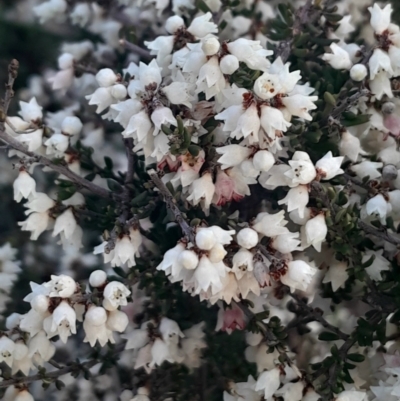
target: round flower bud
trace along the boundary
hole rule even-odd
[[[222,261],[227,253],[227,252],[222,244],[218,243],[216,243],[214,247],[210,251],[208,256],[210,261],[213,263],[218,263]]]
[[[14,399],[14,401],[34,401],[34,399],[32,395],[26,390],[23,390],[19,392]]]
[[[83,125],[81,121],[78,117],[74,116],[68,116],[62,121],[61,128],[62,133],[65,134],[72,136],[79,134],[81,132]]]
[[[261,171],[265,172],[269,170],[274,165],[275,161],[274,157],[272,153],[266,150],[261,150],[257,152],[256,152],[254,156],[253,157],[253,164],[255,169]]]
[[[41,314],[46,312],[48,310],[49,304],[49,298],[41,293],[33,298],[31,302],[31,306],[36,312],[41,313]]]
[[[111,331],[124,332],[129,323],[129,321],[128,316],[124,312],[117,310],[110,312],[107,321],[106,325]]]
[[[145,387],[139,387],[137,391],[137,394],[140,395],[147,395],[145,396],[149,395],[149,390]]]
[[[202,44],[202,49],[205,54],[205,55],[210,56],[214,55],[218,52],[220,48],[220,44],[217,38],[213,37],[211,37],[206,39],[205,39]]]
[[[100,87],[109,87],[113,85],[117,80],[118,78],[114,71],[108,68],[104,68],[99,71],[96,75],[96,79]]]
[[[241,230],[240,230],[237,235],[237,243],[242,247],[247,249],[251,249],[257,245],[259,240],[258,235],[256,231],[250,228],[245,228]]]
[[[21,314],[17,313],[12,313],[11,315],[7,317],[5,325],[8,330],[12,330],[18,326],[19,326],[20,323],[23,316]]]
[[[107,279],[107,275],[104,271],[100,270],[96,270],[92,272],[89,278],[89,284],[93,287],[100,287],[104,285],[106,283]]]
[[[392,164],[387,164],[389,165],[385,165],[382,170],[382,179],[385,181],[389,181],[394,180],[396,179],[398,175],[398,171],[396,167]]]
[[[72,54],[68,53],[63,53],[58,59],[58,65],[61,70],[68,69],[73,67],[74,60],[74,56]]]
[[[189,270],[192,270],[196,268],[198,264],[199,260],[197,254],[193,251],[188,250],[184,250],[179,256],[179,261],[183,266],[185,268]]]
[[[214,234],[211,230],[207,228],[202,228],[204,229],[199,230],[196,235],[196,244],[200,249],[205,250],[211,250],[216,243],[216,238]]]
[[[396,106],[395,105],[393,102],[386,102],[382,105],[381,109],[384,114],[389,115],[387,114],[392,114],[394,111]]]
[[[361,81],[365,79],[368,73],[366,66],[362,64],[355,64],[350,70],[350,75],[351,79],[357,82]]]
[[[93,307],[90,307],[85,316],[85,321],[89,324],[97,326],[104,324],[107,320],[107,313],[105,309],[101,307],[91,306]]]
[[[223,74],[230,75],[234,73],[239,67],[239,62],[237,58],[233,55],[225,55],[220,61],[220,68]]]
[[[119,100],[123,100],[126,98],[127,94],[127,90],[125,86],[121,84],[116,84],[118,85],[114,85],[111,89],[111,94],[115,99]]]
[[[175,15],[170,17],[166,20],[165,27],[168,33],[173,34],[177,32],[180,28],[185,26],[184,20],[179,16]]]

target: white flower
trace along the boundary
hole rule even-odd
[[[254,268],[253,261],[253,257],[254,257],[253,253],[244,248],[240,248],[238,252],[236,252],[232,259],[232,272],[234,273],[238,281],[243,277],[246,272],[251,272]]]
[[[328,231],[326,223],[324,214],[320,214],[315,217],[307,221],[304,227],[304,230],[306,238],[306,242],[307,246],[311,245],[319,252],[321,252],[321,245],[325,240]]]
[[[311,266],[305,262],[301,260],[295,260],[287,263],[287,272],[280,277],[281,282],[286,285],[290,287],[290,291],[293,292],[297,289],[302,291],[306,291],[311,282],[315,275],[318,271],[316,268]]]
[[[161,366],[164,361],[174,362],[174,360],[170,354],[169,348],[167,344],[162,340],[158,337],[153,344],[151,349],[151,353],[152,359],[150,363],[150,367],[154,367],[155,365],[160,366]]]
[[[57,276],[52,274],[51,281],[43,284],[44,287],[49,289],[49,297],[55,297],[70,298],[75,292],[77,288],[77,284],[70,276],[64,275]]]
[[[222,72],[219,67],[219,62],[217,56],[212,56],[200,69],[197,81],[196,82],[197,87],[196,92],[204,92],[206,96],[206,100],[208,100],[212,97],[220,93],[226,86],[226,82]]]
[[[316,109],[317,107],[313,102],[318,100],[318,96],[305,96],[301,94],[295,94],[290,96],[282,98],[282,102],[285,107],[290,114],[304,119],[308,121],[312,121],[312,117],[307,111]]]
[[[383,252],[383,248],[377,251],[367,250],[363,253],[362,262],[363,264],[370,260],[373,256],[373,261],[369,266],[365,268],[368,274],[373,280],[378,281],[382,280],[381,273],[383,271],[390,270],[391,266],[390,262],[382,256]]]
[[[214,263],[218,263],[222,261],[225,257],[227,253],[227,252],[222,244],[218,243],[216,244],[215,244],[213,248],[209,251],[208,256],[211,262]]]
[[[96,113],[100,113],[110,106],[110,105],[114,103],[115,101],[111,94],[111,87],[99,87],[93,94],[85,96],[88,101],[89,99],[89,105],[95,105],[97,106]]]
[[[127,301],[126,297],[130,295],[131,293],[126,287],[125,285],[116,281],[114,281],[107,284],[104,290],[104,296],[103,305],[107,310],[112,311],[116,309],[120,306],[127,305]]]
[[[46,154],[51,155],[55,155],[55,157],[62,157],[69,146],[69,137],[60,133],[55,133],[48,139],[43,143],[46,147]]]
[[[345,283],[349,276],[347,271],[348,265],[346,262],[342,262],[335,260],[331,262],[323,280],[323,283],[331,283],[332,289],[335,292]],[[364,259],[363,262],[364,264]]]
[[[165,25],[165,29],[166,29],[168,33],[172,34],[176,33],[179,29],[185,26],[185,24],[183,18],[177,15],[173,15],[166,20]]]
[[[380,219],[380,220],[382,224],[386,224],[386,218],[392,209],[390,203],[386,201],[383,195],[379,194],[368,200],[366,204],[366,213],[370,216],[374,216]]]
[[[156,108],[153,112],[150,117],[156,128],[154,135],[160,130],[162,125],[172,125],[177,126],[177,122],[170,108],[161,106],[161,107]]]
[[[393,76],[393,70],[391,65],[391,61],[389,55],[384,51],[378,48],[376,48],[373,53],[370,59],[369,58],[370,79],[373,80],[377,74],[381,72],[385,72]]]
[[[179,255],[186,249],[182,243],[178,243],[175,247],[167,251],[164,255],[162,262],[157,266],[157,270],[164,270],[166,275],[171,275],[175,276],[180,272],[183,267],[180,262]]]
[[[234,138],[239,139],[243,137],[245,138],[252,134],[253,136],[257,136],[260,129],[261,124],[256,104],[253,103],[241,114],[237,122],[236,129],[231,132],[231,137]]]
[[[20,106],[21,110],[20,110],[19,114],[25,121],[30,123],[31,122],[36,123],[40,121],[41,121],[42,117],[43,117],[42,108],[37,102],[35,97],[34,97],[28,102],[21,101],[19,102]]]
[[[225,271],[222,276],[217,264],[213,264],[208,257],[204,255],[200,259],[199,264],[195,271],[194,276],[196,283],[196,293],[200,293],[201,290],[206,292],[211,288],[212,293],[214,294],[222,289],[222,284],[221,277],[225,276]]]
[[[56,335],[59,335],[62,342],[66,344],[68,337],[72,334],[76,334],[76,314],[74,310],[66,301],[62,301],[53,312],[52,317],[51,325],[49,330],[45,328],[46,331],[49,336],[49,338]]]
[[[13,185],[14,193],[14,200],[19,203],[23,198],[27,199],[35,197],[36,193],[36,184],[35,180],[31,177],[29,173],[22,169],[19,173],[18,178],[14,181]]]
[[[18,225],[21,226],[22,231],[31,231],[30,240],[37,240],[40,235],[48,228],[50,219],[48,213],[44,212],[45,213],[32,213],[26,220],[22,222],[18,222]]]
[[[377,3],[374,3],[373,7],[368,7],[368,9],[371,14],[371,18],[370,22],[372,27],[377,34],[381,34],[388,29],[391,21],[392,8],[391,4],[387,4],[382,10]]]
[[[323,60],[328,62],[333,68],[338,69],[343,69],[348,70],[352,67],[352,63],[348,52],[339,46],[335,43],[332,43],[330,46],[332,53],[325,53],[322,57]]]
[[[50,0],[33,7],[33,10],[40,20],[40,23],[44,23],[49,20],[56,18],[61,18],[67,10],[68,5],[65,0]]]
[[[281,211],[275,214],[270,214],[265,212],[263,213],[259,213],[256,219],[252,228],[258,232],[268,237],[274,237],[278,235],[286,233],[288,230],[285,226],[287,222],[284,218],[285,213],[282,209]]]
[[[194,100],[193,96],[189,93],[190,85],[184,82],[172,82],[171,84],[162,88],[163,91],[166,95],[169,101],[173,104],[182,104],[189,108],[192,108],[191,100],[192,101]]]
[[[0,362],[4,362],[10,367],[12,367],[12,365],[14,357],[15,343],[10,339],[6,336],[2,336],[0,339]]]
[[[57,217],[55,223],[53,232],[52,236],[54,237],[59,234],[62,233],[64,234],[66,239],[69,239],[73,234],[77,226],[77,224],[71,208],[68,208],[67,210]]]
[[[350,75],[351,79],[357,82],[359,82],[365,79],[368,74],[368,72],[367,67],[363,64],[355,64],[350,70]]]
[[[341,135],[341,139],[339,145],[339,151],[342,156],[347,156],[352,162],[356,162],[360,153],[362,153],[361,144],[359,138],[353,135],[346,130]]]
[[[217,242],[223,245],[227,245],[231,243],[232,239],[232,237],[235,233],[235,231],[233,230],[225,230],[218,226],[211,226],[207,228],[210,229],[214,234],[216,238]]]
[[[378,178],[381,176],[381,171],[380,173],[377,169],[383,167],[383,163],[379,162],[372,162],[367,160],[358,164],[351,166],[351,170],[354,171],[359,178],[363,178],[368,176],[371,180]]]
[[[208,228],[200,228],[196,234],[196,244],[200,249],[205,250],[211,250],[217,242],[217,240],[212,230]]]
[[[332,152],[330,151],[317,162],[315,165],[321,175],[323,180],[329,180],[339,174],[343,174],[344,172],[340,167],[343,161],[344,157],[333,157]]]
[[[285,198],[278,201],[278,204],[287,204],[287,209],[289,213],[294,210],[298,210],[298,214],[300,218],[304,218],[304,213],[309,200],[308,186],[304,185],[299,185],[291,189],[290,189]]]
[[[212,13],[208,12],[201,16],[194,18],[190,26],[186,30],[193,35],[198,38],[202,38],[209,34],[216,33],[218,32],[218,26],[213,22],[211,22],[212,18]]]
[[[194,205],[201,203],[203,210],[208,211],[212,201],[215,191],[215,186],[212,180],[212,175],[208,172],[197,179],[192,183],[189,189],[189,195],[186,199]]]
[[[107,275],[104,271],[100,270],[94,270],[90,275],[89,280],[89,284],[93,287],[100,287],[104,285],[106,283],[107,279]]]
[[[111,330],[106,328],[107,314],[105,309],[101,307],[90,306],[88,310],[85,315],[83,323],[83,327],[85,332],[84,342],[89,342],[92,347],[96,344],[97,340],[102,347],[110,340],[113,344],[114,343]]]
[[[299,246],[301,242],[298,238],[299,238],[299,234],[298,232],[294,233],[290,232],[288,232],[280,235],[272,239],[271,245],[272,247],[283,254],[287,254],[299,249],[298,246]]]
[[[212,56],[219,52],[220,46],[219,40],[215,37],[214,36],[210,36],[203,39],[201,47],[203,51],[206,56]]]
[[[381,100],[384,95],[386,95],[390,98],[393,98],[393,95],[391,87],[391,83],[390,78],[387,72],[383,71],[379,71],[376,75],[374,79],[369,81],[370,90],[375,96],[377,100]]]
[[[34,337],[29,340],[28,348],[29,352],[28,355],[33,358],[35,363],[41,365],[45,362],[49,361],[53,356],[56,350],[55,346],[47,337],[45,332],[42,329],[41,331],[34,336]]]
[[[70,17],[72,24],[77,25],[81,27],[85,27],[88,23],[90,19],[91,15],[91,9],[89,4],[83,3],[77,3],[74,8],[72,12],[70,13]]]
[[[26,134],[20,134],[16,137],[16,141],[17,140],[26,146],[27,146],[29,151],[34,152],[40,148],[42,146],[43,130],[42,128],[41,128]]]
[[[300,184],[307,184],[314,180],[317,174],[315,168],[308,155],[304,152],[296,151],[293,156],[291,160],[288,162],[291,168],[283,174],[292,180],[290,187],[291,186],[296,186]]]
[[[177,344],[179,340],[180,337],[184,337],[184,335],[180,329],[176,321],[163,317],[160,322],[159,329],[158,327],[159,331],[160,332],[165,343],[169,345],[170,344]]]
[[[278,389],[280,385],[280,373],[279,368],[276,367],[268,371],[261,373],[256,382],[255,391],[264,390],[264,399],[269,399]]]
[[[281,85],[280,80],[278,75],[272,74],[266,72],[258,78],[256,80],[254,83],[253,89],[256,95],[262,99],[266,100],[275,97],[281,90]]]
[[[267,134],[269,138],[274,139],[276,136],[276,131],[286,132],[289,127],[292,126],[290,122],[286,121],[282,112],[278,109],[270,106],[262,105],[261,108],[261,126]]]
[[[222,165],[221,167],[223,170],[231,167],[239,165],[241,163],[249,157],[251,153],[251,149],[240,145],[232,144],[216,148],[216,153],[223,155],[217,160]]]

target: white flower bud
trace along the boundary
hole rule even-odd
[[[119,100],[123,100],[126,98],[127,94],[127,88],[122,84],[115,84],[117,85],[113,85],[111,89],[111,94],[115,99]]]
[[[88,324],[92,325],[99,326],[107,322],[107,313],[105,309],[101,307],[90,307],[85,316],[85,320]]]
[[[14,329],[15,328],[20,324],[22,317],[22,315],[18,313],[13,313],[7,317],[5,324],[7,329],[10,330]]]
[[[213,232],[207,228],[202,228],[201,230],[200,228],[196,235],[196,244],[200,249],[205,250],[211,250],[216,243],[217,241],[215,236]]]
[[[366,66],[362,64],[354,64],[350,71],[350,75],[351,79],[357,82],[359,82],[365,79],[368,73]]]
[[[381,107],[382,113],[386,114],[387,115],[393,114],[393,111],[394,113],[396,107],[394,103],[392,102],[384,102]]]
[[[26,390],[23,390],[19,392],[14,399],[14,401],[35,401],[32,395]]]
[[[213,37],[208,37],[210,38],[205,39],[202,44],[202,49],[204,53],[208,56],[210,56],[214,55],[218,52],[220,48],[220,44],[217,38]]]
[[[220,61],[220,68],[223,74],[230,75],[234,73],[239,67],[239,62],[237,58],[233,55],[225,55]]]
[[[184,20],[179,16],[177,15],[175,15],[170,17],[166,20],[165,27],[168,33],[172,34],[176,33],[179,29],[185,26]]]
[[[46,296],[42,294],[39,294],[32,299],[31,304],[32,309],[41,314],[45,313],[48,309],[49,305],[49,298]]]
[[[100,287],[104,285],[106,283],[107,279],[107,275],[104,271],[100,270],[96,270],[92,272],[89,278],[89,284],[93,287]]]
[[[391,164],[387,164],[389,165],[385,165],[382,170],[382,179],[386,181],[388,181],[395,180],[398,176],[398,172],[397,167]]]
[[[96,75],[96,79],[100,87],[109,87],[113,85],[117,80],[118,78],[114,71],[109,68],[104,68],[99,71]]]
[[[218,243],[216,243],[209,253],[209,260],[213,263],[218,263],[222,261],[227,253],[227,252],[222,244]]]
[[[258,244],[259,239],[258,237],[258,233],[254,230],[250,228],[245,228],[241,230],[240,230],[237,235],[237,243],[242,247],[248,249],[250,249],[254,247]]]
[[[68,53],[63,53],[58,59],[58,65],[61,70],[68,69],[73,67],[74,60],[74,56],[72,54]]]
[[[254,156],[253,157],[253,164],[255,169],[257,170],[266,172],[267,171],[274,165],[275,161],[273,154],[267,150],[261,150],[257,152],[256,152]]]
[[[62,122],[61,126],[61,130],[63,134],[67,134],[71,136],[77,135],[81,132],[83,125],[81,121],[78,117],[74,116],[67,116]]]
[[[196,268],[198,264],[199,260],[197,254],[193,251],[188,250],[184,250],[179,256],[178,259],[180,263],[181,263],[183,267],[189,270],[192,270]]]
[[[263,339],[263,335],[260,333],[247,332],[246,335],[246,343],[251,346],[256,346],[261,343],[261,342]]]
[[[106,325],[110,330],[120,332],[120,333],[124,332],[129,323],[129,321],[128,316],[124,312],[117,310],[109,312],[109,313]]]

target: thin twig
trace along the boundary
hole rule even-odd
[[[150,52],[144,49],[137,45],[130,42],[125,39],[120,39],[119,43],[120,43],[121,46],[130,51],[137,54],[142,57],[148,60],[150,60],[154,57],[150,54]]]
[[[7,115],[8,109],[14,94],[13,86],[16,78],[17,78],[18,74],[19,63],[16,59],[12,59],[8,67],[8,81],[6,85],[6,91],[4,100],[3,111],[5,116]]]
[[[397,246],[399,246],[400,244],[400,239],[391,235],[386,231],[388,230],[382,231],[372,226],[365,223],[365,222],[360,221],[359,220],[358,225],[366,234],[369,234],[382,239],[388,242]]]
[[[151,169],[148,173],[156,187],[158,188],[164,199],[164,200],[173,213],[177,222],[180,226],[183,232],[188,239],[195,245],[195,235],[193,229],[189,225],[185,219],[183,214],[178,207],[175,199],[162,181],[157,174],[155,170]]]

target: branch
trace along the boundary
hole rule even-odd
[[[400,239],[395,237],[391,235],[386,231],[381,231],[376,228],[365,223],[365,222],[360,221],[359,220],[358,225],[366,234],[369,234],[382,239],[388,242],[397,246],[399,246],[400,244]]]
[[[182,213],[178,207],[175,199],[172,195],[168,189],[159,177],[154,169],[150,169],[148,173],[156,187],[158,188],[163,197],[165,202],[170,209],[173,213],[177,222],[180,226],[183,232],[188,239],[195,245],[195,235],[193,229],[190,227]]]
[[[67,166],[55,163],[46,157],[30,151],[18,141],[5,132],[4,124],[0,122],[0,140],[1,140],[14,149],[32,158],[34,162],[41,164],[50,168],[54,171],[65,176],[73,182],[78,188],[83,188],[105,199],[111,199],[120,196],[96,185],[82,177],[71,171]]]
[[[150,52],[145,49],[144,49],[137,45],[130,42],[125,39],[120,39],[119,44],[123,47],[129,51],[130,51],[137,54],[142,57],[148,60],[150,60],[154,57],[150,54]]]
[[[3,108],[4,116],[7,116],[8,109],[12,99],[14,95],[13,87],[15,79],[16,79],[18,74],[19,63],[16,59],[12,59],[8,67],[8,81],[6,85],[6,90]]]

